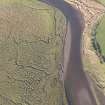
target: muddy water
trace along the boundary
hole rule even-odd
[[[84,72],[82,64],[81,53],[80,48],[81,50],[81,37],[83,30],[83,20],[82,16],[80,12],[76,12],[78,11],[67,3],[62,0],[43,0],[43,2],[44,2],[59,9],[59,10],[63,12],[64,15],[66,16],[68,24],[68,29],[65,41],[64,54],[64,80],[65,90],[68,102],[69,105],[72,105],[69,103],[72,103],[74,105],[105,105],[103,104],[98,104],[92,90]]]

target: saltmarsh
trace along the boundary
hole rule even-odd
[[[62,53],[62,50],[64,42],[64,36],[66,32],[66,20],[63,14],[58,10],[36,0],[0,0],[0,104],[5,105],[59,105],[63,104],[64,91],[58,75],[59,69],[59,65],[60,57]]]

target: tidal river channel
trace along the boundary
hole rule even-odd
[[[81,42],[84,26],[84,21],[81,14],[77,9],[73,7],[69,4],[66,2],[62,0],[42,0],[43,2],[48,4],[57,8],[64,14],[66,18],[68,23],[67,26],[67,34],[65,39],[64,52],[64,85],[67,99],[68,103],[68,105],[100,105],[97,103],[97,99],[94,96],[94,92],[92,90],[88,80],[85,73],[83,69],[81,53]],[[105,104],[101,104],[101,105],[105,105]]]

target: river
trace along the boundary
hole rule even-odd
[[[81,42],[84,26],[84,21],[81,14],[77,9],[73,7],[69,4],[62,0],[42,0],[43,2],[55,7],[59,9],[66,17],[68,24],[68,29],[65,41],[64,50],[64,85],[67,98],[68,104],[69,105],[101,105],[105,105],[105,103],[103,104],[99,104],[94,94],[93,90],[92,90],[89,82],[83,69],[82,59],[81,54],[81,46],[82,40]]]

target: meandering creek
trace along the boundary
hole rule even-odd
[[[62,0],[42,0],[43,2],[55,7],[59,9],[66,17],[68,24],[67,24],[68,29],[67,34],[65,39],[64,52],[64,83],[66,95],[67,97],[68,105],[101,105],[105,105],[105,104],[100,104],[96,102],[98,102],[96,98],[88,80],[83,69],[81,53],[81,42],[84,25],[82,16],[80,12],[78,11],[73,7],[69,4]]]

